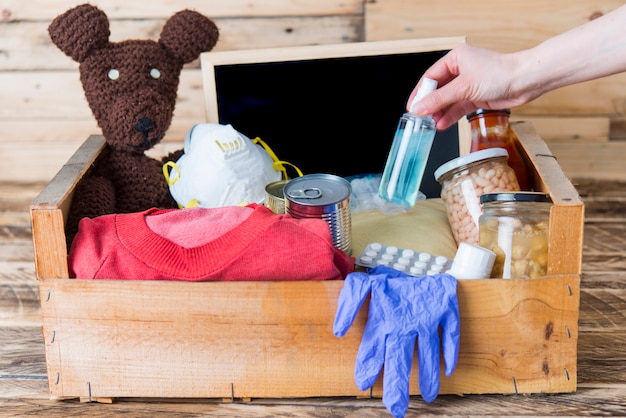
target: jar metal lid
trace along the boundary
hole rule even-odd
[[[553,203],[548,193],[536,192],[501,192],[499,193],[485,193],[480,196],[480,203],[482,204],[490,202],[523,202],[546,203]]]
[[[508,153],[506,149],[502,148],[489,148],[469,153],[469,154],[456,158],[445,163],[435,170],[434,175],[436,180],[439,181],[442,175],[455,169],[471,163],[496,157],[508,157]]]
[[[493,113],[505,113],[508,115],[512,114],[511,113],[510,109],[483,109],[481,108],[467,115],[467,119],[469,119],[477,115]]]

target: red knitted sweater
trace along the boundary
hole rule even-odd
[[[70,277],[86,279],[169,280],[202,281],[215,280],[231,281],[256,280],[319,280],[342,279],[354,269],[354,259],[333,246],[329,228],[326,222],[320,219],[295,219],[288,215],[277,215],[262,205],[251,205],[247,207],[199,208],[164,210],[153,209],[143,212],[107,215],[81,221],[69,255]]]

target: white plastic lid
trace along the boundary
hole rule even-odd
[[[457,279],[476,279],[489,278],[491,273],[496,256],[494,252],[486,248],[464,242],[461,242],[454,258],[449,273]]]
[[[491,158],[504,156],[508,158],[508,153],[506,149],[502,148],[491,148],[487,149],[476,151],[449,161],[437,168],[434,173],[435,178],[438,182],[442,175],[450,171],[474,162]]]
[[[416,102],[417,102],[427,95],[436,90],[438,83],[436,80],[428,78],[424,78],[421,85],[411,103],[409,110],[411,110]]]

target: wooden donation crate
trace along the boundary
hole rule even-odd
[[[69,279],[64,224],[75,186],[104,149],[103,137],[93,136],[88,139],[33,202],[31,208],[36,270],[40,291],[49,388],[51,397],[102,401],[126,397],[173,398],[213,398],[370,396],[356,389],[353,376],[356,357],[368,311],[365,305],[344,338],[334,337],[332,328],[342,281],[306,282],[184,282]],[[549,277],[527,280],[504,280],[492,279],[459,281],[458,291],[461,319],[461,339],[458,366],[450,378],[442,373],[440,394],[531,393],[571,392],[576,390],[578,322],[584,205],[544,142],[529,123],[523,122],[513,125],[537,190],[549,193],[554,203],[550,215]],[[411,394],[418,394],[417,363],[412,363]],[[382,385],[380,378],[370,395],[382,396]]]

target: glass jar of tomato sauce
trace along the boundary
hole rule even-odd
[[[508,164],[515,172],[521,190],[526,191],[530,190],[528,172],[524,161],[515,143],[515,134],[512,130],[509,122],[510,110],[506,109],[493,110],[487,109],[479,109],[467,116],[470,125],[471,133],[471,152],[489,148],[503,148],[507,150],[508,154]]]

